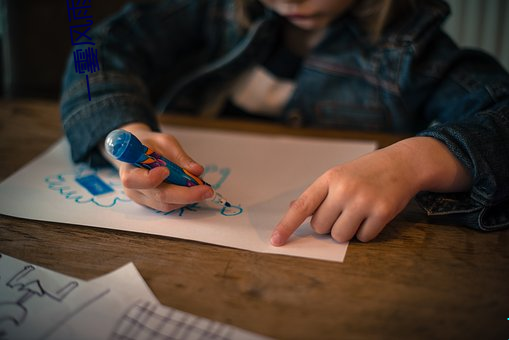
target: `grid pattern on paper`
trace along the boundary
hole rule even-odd
[[[130,307],[120,320],[117,323],[110,337],[113,340],[135,340],[151,339],[155,340],[172,339],[230,339],[234,329],[231,326],[196,316],[183,312],[155,303],[144,301],[137,303]]]

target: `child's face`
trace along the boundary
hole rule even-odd
[[[292,24],[304,30],[318,30],[326,28],[332,21],[347,10],[354,1],[355,0],[260,0],[263,5],[273,10],[280,15],[286,18]]]

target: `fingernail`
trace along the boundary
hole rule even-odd
[[[188,162],[188,166],[189,168],[194,167],[200,167],[200,165],[196,162],[192,160]]]
[[[278,232],[274,232],[271,237],[271,244],[275,246],[281,246],[282,244],[282,242],[280,234]]]

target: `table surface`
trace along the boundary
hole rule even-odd
[[[89,279],[105,274],[132,261],[161,303],[194,314],[230,324],[271,337],[290,339],[360,338],[365,339],[404,338],[458,338],[509,339],[509,231],[484,233],[457,226],[431,223],[413,201],[383,232],[376,240],[368,243],[350,242],[344,264],[278,255],[264,254],[166,237],[59,223],[36,221],[0,215],[0,252],[72,276]],[[6,178],[63,136],[57,103],[37,100],[1,100],[0,105],[0,181]],[[322,130],[298,129],[252,122],[199,120],[176,116],[163,116],[161,123],[268,133],[355,139],[375,139],[384,147],[402,136]]]

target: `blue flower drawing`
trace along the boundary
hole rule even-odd
[[[85,204],[89,203],[104,208],[110,208],[121,202],[129,202],[131,201],[124,192],[118,173],[114,168],[107,168],[95,169],[83,164],[75,166],[73,173],[62,173],[46,177],[45,181],[49,189],[57,192],[65,198],[80,204]],[[204,176],[207,181],[216,190],[220,188],[230,174],[230,168],[219,168],[214,165],[205,166]],[[195,203],[184,207],[167,212],[156,211],[156,213],[166,215],[182,216],[186,213],[191,212],[195,212],[202,208],[198,203]],[[240,214],[244,211],[241,206],[233,205],[230,207],[224,207],[218,212],[224,216],[235,216]]]
[[[57,192],[66,198],[80,204],[85,204],[89,203],[94,204],[100,207],[109,208],[114,206],[119,202],[129,202],[130,200],[125,194],[121,185],[117,171],[111,168],[97,169],[93,169],[85,165],[77,165],[75,169],[74,173],[61,173],[56,175],[52,175],[45,178],[48,188]]]

